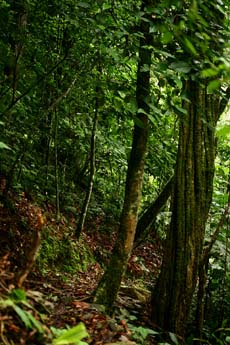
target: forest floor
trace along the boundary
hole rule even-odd
[[[0,246],[1,250],[0,259],[0,344],[9,345],[52,344],[52,333],[58,334],[58,329],[64,329],[74,326],[80,322],[84,323],[90,336],[86,341],[91,345],[114,344],[148,344],[146,339],[149,334],[149,344],[154,344],[155,340],[151,336],[151,323],[149,313],[150,307],[149,300],[153,277],[157,276],[161,262],[162,250],[161,241],[147,242],[140,244],[133,252],[130,258],[126,275],[123,281],[115,307],[113,318],[105,315],[101,306],[91,303],[91,296],[101,277],[108,261],[115,239],[116,226],[112,224],[105,224],[111,229],[109,233],[104,230],[105,226],[103,217],[89,219],[82,237],[80,246],[70,247],[71,251],[84,251],[86,247],[91,259],[84,263],[85,258],[83,254],[79,256],[83,268],[54,269],[61,257],[56,257],[49,269],[49,263],[44,270],[34,261],[38,247],[37,235],[48,229],[52,240],[56,239],[62,243],[66,241],[70,244],[76,243],[73,233],[75,222],[74,217],[65,215],[57,222],[53,215],[54,209],[50,204],[42,209],[27,199],[24,194],[19,197],[12,196],[9,200],[0,201]],[[40,331],[36,321],[43,325]],[[48,255],[42,248],[43,242],[40,243],[43,254]],[[32,314],[32,321],[27,315]],[[21,292],[25,290],[25,295]]]

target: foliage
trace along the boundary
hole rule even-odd
[[[69,225],[61,216],[58,223],[54,218],[51,226],[42,230],[42,243],[37,265],[43,273],[52,270],[62,270],[73,273],[86,267],[93,259],[83,242],[76,244],[73,235],[74,224],[78,219],[89,179],[89,154],[92,129],[96,90],[100,89],[99,102],[99,119],[96,150],[96,171],[93,194],[88,215],[87,231],[95,230],[110,234],[114,228],[111,224],[119,219],[124,197],[125,180],[130,153],[133,123],[143,126],[136,115],[140,113],[135,98],[139,43],[141,35],[139,25],[145,18],[145,13],[140,10],[140,1],[101,1],[97,0],[73,1],[3,0],[0,4],[0,125],[1,129],[0,150],[0,175],[7,176],[7,188],[25,192],[28,198],[58,211],[58,204],[63,213],[71,220]],[[183,105],[187,98],[184,86],[190,77],[208,87],[208,94],[228,99],[229,75],[229,1],[194,1],[163,0],[146,7],[145,11],[151,16],[150,31],[153,36],[150,98],[146,101],[149,107],[150,134],[145,169],[141,213],[151,204],[173,172],[175,167],[179,120],[187,118]],[[229,327],[226,321],[230,306],[229,295],[229,226],[226,219],[209,259],[205,330],[209,340],[217,343],[219,334],[215,333],[215,329]],[[227,185],[229,180],[229,108],[216,130],[218,140],[213,199],[207,225],[205,242],[209,240],[216,227],[221,213],[228,201]],[[35,327],[36,319],[31,320],[22,298],[18,300],[12,297],[7,298],[8,308],[13,309],[28,327]],[[164,240],[171,214],[167,205],[157,217],[157,231]],[[140,328],[136,333],[142,343],[147,331]],[[227,332],[223,331],[219,341],[226,342]],[[96,223],[97,217],[106,218],[107,222]],[[211,128],[213,124],[207,123],[207,127]],[[9,237],[13,228],[8,231]]]
[[[45,325],[42,317],[39,313],[28,301],[27,296],[25,291],[20,289],[14,289],[6,296],[0,300],[0,309],[13,309],[15,313],[21,321],[25,326],[28,331],[32,330],[37,332],[41,336],[40,340],[42,344],[46,340],[46,344],[52,342],[53,345],[75,344],[76,345],[87,345],[87,343],[81,340],[84,338],[89,337],[89,336],[83,323],[80,323],[76,326],[69,329],[56,329],[51,327],[50,331]]]
[[[28,302],[26,297],[26,293],[22,290],[18,289],[14,289],[10,294],[9,297],[0,301],[0,308],[12,308],[24,324],[27,329],[33,329],[35,328],[40,334],[44,333],[44,330],[40,322],[28,311],[23,309],[24,306],[30,310],[34,310],[34,308]]]
[[[76,326],[72,328],[67,330],[62,330],[61,332],[57,332],[62,334],[59,335],[53,340],[52,345],[66,345],[70,344],[79,345],[87,345],[87,343],[83,341],[80,341],[84,338],[89,337],[89,336],[83,323],[81,323]],[[56,330],[52,329],[53,333],[55,333],[55,331]]]
[[[54,232],[51,228],[47,228],[43,233],[41,247],[37,261],[37,264],[40,270],[45,273],[46,271],[51,269],[55,271],[62,271],[72,273],[76,272],[76,270],[85,270],[89,264],[95,262],[92,254],[86,244],[81,241],[77,242],[72,238],[71,231],[68,235],[67,233],[61,236]]]

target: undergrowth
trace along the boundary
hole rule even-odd
[[[86,243],[83,242],[83,240],[77,241],[71,235],[71,233],[61,234],[49,227],[48,227],[43,230],[40,251],[37,260],[37,266],[42,273],[44,273],[51,270],[61,272],[73,273],[77,271],[84,271],[87,269],[88,265],[95,262],[95,260],[91,252]]]

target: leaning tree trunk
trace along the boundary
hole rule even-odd
[[[134,241],[134,248],[136,247],[150,235],[154,237],[156,230],[154,226],[158,215],[162,209],[165,205],[171,195],[172,191],[174,177],[172,177],[167,183],[164,187],[163,189],[157,197],[143,213],[139,219],[137,224]]]
[[[140,40],[139,57],[139,61],[137,74],[136,91],[136,98],[139,111],[137,117],[142,126],[135,125],[133,136],[133,140],[126,181],[125,198],[120,220],[120,225],[116,242],[110,262],[97,288],[95,296],[95,303],[102,304],[106,307],[106,312],[111,313],[113,309],[113,305],[118,293],[121,281],[126,269],[128,260],[132,249],[138,217],[138,212],[141,196],[145,156],[147,147],[148,127],[148,119],[147,115],[149,111],[150,77],[151,53],[151,37],[149,33],[149,20],[142,19],[140,30],[143,35]],[[149,0],[142,0],[142,11],[144,11],[146,5],[148,5]]]
[[[175,333],[183,337],[195,288],[196,286],[205,230],[205,226],[210,206],[212,196],[214,169],[214,164],[216,147],[215,142],[215,129],[217,120],[221,110],[218,101],[214,95],[208,95],[206,89],[194,81],[190,80],[186,84],[187,97],[189,101],[185,102],[184,106],[187,111],[187,115],[182,118],[180,122],[180,131],[174,185],[172,196],[171,207],[172,215],[170,227],[167,235],[165,252],[161,272],[156,286],[152,296],[152,318],[158,325],[164,329]]]

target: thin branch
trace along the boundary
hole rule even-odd
[[[77,77],[75,77],[73,81],[71,83],[67,90],[62,93],[62,95],[61,95],[48,107],[48,111],[53,111],[62,100],[67,97],[75,83],[76,83],[77,79]]]
[[[67,57],[67,55],[66,55],[58,62],[45,74],[41,77],[34,83],[24,92],[17,98],[3,111],[2,115],[4,115],[11,109],[24,97],[31,92],[32,89],[38,85],[58,67]]]
[[[220,104],[220,114],[218,115],[221,115],[224,111],[229,101],[230,97],[230,87],[228,87],[225,92],[225,96],[221,99]]]
[[[203,264],[205,264],[209,256],[213,246],[216,241],[221,230],[228,215],[230,215],[230,203],[228,200],[228,204],[225,209],[220,219],[216,229],[213,234],[210,241],[206,247],[204,249],[201,262]],[[230,198],[230,193],[228,190],[229,200]]]

